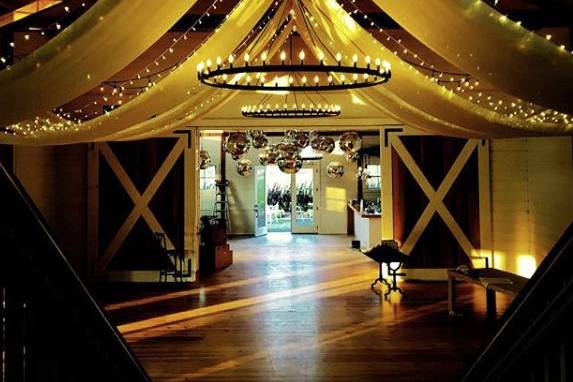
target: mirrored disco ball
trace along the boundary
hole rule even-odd
[[[349,153],[353,153],[357,152],[361,149],[362,145],[362,140],[359,135],[355,132],[344,132],[339,138],[339,145],[342,151]]]
[[[280,156],[280,153],[278,149],[275,145],[270,145],[265,148],[265,153],[267,156],[267,163],[270,164],[276,164],[279,156]]]
[[[358,153],[350,152],[345,152],[344,157],[346,160],[346,161],[350,163],[355,162],[359,159],[359,155]]]
[[[343,164],[337,161],[331,161],[327,166],[327,176],[331,178],[339,178],[343,176],[344,174],[344,168]]]
[[[248,133],[250,134],[252,147],[256,149],[261,149],[267,146],[268,144],[268,139],[264,132],[257,130],[253,130]]]
[[[294,144],[292,143],[287,143],[281,142],[283,143],[280,143],[276,146],[281,157],[283,157],[289,159],[294,159],[299,154],[300,150],[301,149]]]
[[[242,155],[231,155],[232,159],[236,161],[240,159],[241,159]]]
[[[308,132],[298,132],[294,131],[296,132],[291,133],[291,139],[293,144],[297,147],[301,149],[302,149],[308,146],[310,142],[310,136]]]
[[[310,143],[311,146],[314,150],[323,152],[330,153],[334,150],[335,146],[335,142],[333,138],[324,136],[317,136],[317,137],[313,139]]]
[[[200,170],[201,169],[206,169],[211,166],[212,160],[208,151],[204,150],[200,150],[199,161]]]
[[[311,141],[310,144],[313,150],[319,151],[320,149],[320,145],[323,138],[324,137],[319,136],[315,136]]]
[[[264,152],[259,153],[259,163],[264,166],[268,165],[269,163],[269,155],[267,151],[262,151]]]
[[[242,176],[248,176],[252,174],[253,170],[252,162],[250,160],[246,159],[241,159],[237,161],[236,166],[237,173]]]
[[[302,165],[302,161],[299,155],[294,158],[286,158],[282,156],[278,158],[277,163],[279,168],[283,173],[292,174],[296,173],[301,169]]]
[[[335,142],[333,138],[329,137],[322,137],[320,144],[319,149],[320,150],[327,153],[332,153],[335,147]]]
[[[233,156],[237,157],[244,154],[248,152],[250,145],[250,139],[246,133],[231,133],[225,142],[224,146],[224,150]]]

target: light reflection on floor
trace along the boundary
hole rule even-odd
[[[460,291],[457,305],[469,315],[468,323],[453,324],[448,320],[445,284],[405,284],[406,298],[393,294],[389,300],[384,300],[370,290],[370,283],[377,273],[377,265],[355,250],[349,249],[350,238],[343,236],[296,235],[272,234],[265,237],[235,240],[232,244],[235,255],[234,265],[206,280],[200,288],[166,293],[145,298],[119,302],[108,306],[109,311],[124,313],[134,309],[149,309],[152,314],[149,318],[132,320],[119,327],[146,368],[154,381],[219,380],[282,380],[286,381],[315,380],[406,381],[451,380],[463,362],[477,347],[485,336],[479,323],[484,313],[484,296],[470,287]],[[416,368],[403,367],[407,362],[415,362]],[[160,302],[165,310],[156,309]]]

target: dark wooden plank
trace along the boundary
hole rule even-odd
[[[486,301],[484,293],[474,293],[477,287],[467,284],[458,285],[458,308],[465,316],[453,322],[448,320],[447,283],[400,282],[408,298],[393,294],[387,302],[372,292],[369,285],[378,272],[377,265],[357,251],[349,248],[351,237],[343,236],[273,234],[266,237],[231,241],[236,263],[224,271],[208,276],[191,286],[147,285],[109,285],[99,288],[99,297],[154,381],[212,380],[221,381],[452,381],[464,364],[470,360],[493,328],[486,320]],[[499,295],[499,308],[502,313],[510,301],[510,297]]]

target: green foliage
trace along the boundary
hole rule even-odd
[[[267,191],[267,204],[273,206],[278,205],[281,210],[287,213],[291,213],[291,194],[290,187],[286,186],[282,187],[276,184]],[[312,187],[308,184],[304,184],[297,187],[297,205],[305,212],[311,208],[313,201]]]

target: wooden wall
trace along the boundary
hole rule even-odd
[[[87,201],[86,192],[86,159],[87,145],[80,144],[75,145],[52,147],[14,147],[14,171],[44,216],[63,252],[79,274],[85,276],[88,271],[88,264],[86,254],[86,205]]]
[[[492,141],[491,148],[492,221],[494,260],[496,267],[529,276],[551,248],[562,232],[573,221],[573,161],[571,137],[551,137],[496,140]]]

